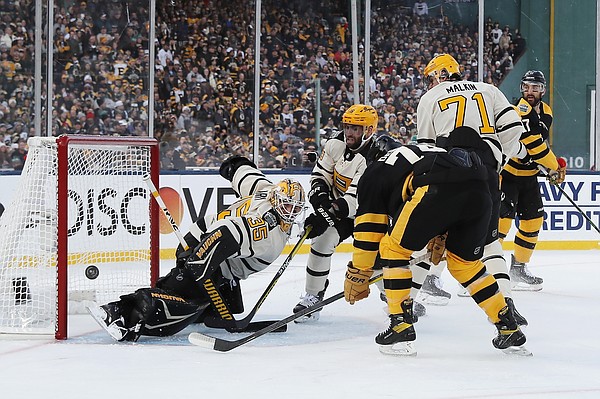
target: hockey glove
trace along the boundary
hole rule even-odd
[[[313,227],[307,236],[307,238],[311,239],[319,236],[323,234],[329,227],[333,227],[335,225],[336,219],[332,209],[327,210],[322,207],[317,207],[314,212],[307,217],[305,221],[305,226],[311,225]]]
[[[441,261],[445,259],[445,246],[447,237],[447,233],[445,233],[435,237],[431,239],[427,245],[427,251],[430,257],[430,262],[437,266]]]
[[[509,198],[507,198],[504,192],[501,192],[501,196],[500,209],[499,214],[500,218],[514,218],[515,212],[515,205],[513,201]]]
[[[565,180],[566,176],[566,172],[567,166],[566,161],[563,157],[558,157],[557,159],[559,167],[557,171],[551,170],[548,172],[547,179],[551,185],[560,185]]]
[[[223,177],[229,181],[232,181],[235,173],[237,169],[241,166],[246,165],[256,168],[255,164],[247,158],[239,155],[234,155],[225,160],[222,164],[219,170],[219,174]]]
[[[330,191],[328,187],[325,183],[321,181],[316,181],[312,186],[310,191],[308,195],[309,201],[313,207],[315,209],[321,206],[325,208],[329,207],[331,203],[330,195]]]
[[[357,269],[353,265],[351,260],[348,264],[348,268],[345,276],[344,289],[344,294],[345,300],[351,304],[354,304],[355,302],[368,297],[370,292],[369,281],[373,273],[372,269],[363,270]]]
[[[183,268],[185,265],[190,256],[194,255],[194,248],[189,248],[188,250],[182,251],[176,253],[176,266],[179,268]]]

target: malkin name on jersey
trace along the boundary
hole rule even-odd
[[[447,93],[453,93],[458,91],[477,90],[477,89],[474,83],[457,83],[447,88],[446,89]]]

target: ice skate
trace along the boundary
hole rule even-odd
[[[403,314],[394,314],[390,315],[390,325],[388,329],[376,336],[375,341],[379,346],[379,350],[382,354],[398,356],[416,356],[417,353],[413,343],[416,339],[416,333],[413,326],[413,302],[411,298],[402,303]]]
[[[330,281],[326,280],[325,288],[316,295],[314,295],[307,293],[301,297],[300,301],[293,309],[293,313],[297,313],[322,301],[329,282]],[[293,321],[296,323],[302,323],[318,321],[320,317],[320,312],[322,308],[316,310]]]
[[[426,308],[423,304],[418,302],[419,301],[413,301],[413,322],[416,323],[420,317],[425,316],[426,314]],[[380,294],[380,298],[383,302],[387,303],[387,298],[385,292],[386,291],[381,291]],[[387,315],[389,316],[388,307],[386,306],[384,310]]]
[[[525,263],[519,262],[516,261],[514,255],[511,255],[511,261],[510,274],[512,290],[517,291],[538,291],[542,290],[543,278],[532,275]]]
[[[507,304],[509,308],[513,313],[513,315],[518,326],[522,327],[528,325],[527,321],[517,310],[512,299],[507,297],[505,299]]]
[[[427,304],[441,306],[447,305],[451,297],[450,293],[442,289],[441,281],[439,277],[434,275],[428,275],[425,280],[419,292],[418,300],[422,303]]]
[[[116,303],[111,303],[100,306],[95,303],[94,303],[86,308],[90,314],[95,320],[111,337],[117,341],[129,340],[133,341],[137,340],[137,334],[126,327],[124,318],[120,312],[119,305]]]
[[[515,320],[514,315],[508,306],[505,306],[498,314],[500,321],[494,324],[498,330],[498,334],[492,341],[493,346],[507,354],[525,356],[532,356],[531,352],[525,348],[526,337],[520,329]]]

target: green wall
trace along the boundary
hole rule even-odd
[[[597,21],[596,0],[485,0],[485,18],[491,17],[493,21],[514,28],[519,28],[527,43],[526,51],[515,66],[514,70],[505,78],[500,87],[510,100],[520,97],[519,86],[521,76],[529,69],[538,69],[545,73],[549,86],[544,100],[553,106],[554,118],[551,140],[555,153],[568,159],[570,168],[590,169],[590,102],[591,90],[595,88],[596,26]],[[444,14],[468,26],[476,27],[478,11],[477,1],[467,3],[442,0],[428,1],[432,12],[439,13],[443,9]],[[554,48],[551,52],[551,8],[554,4]]]

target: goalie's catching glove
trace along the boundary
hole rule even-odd
[[[557,160],[559,166],[558,170],[554,171],[555,170],[550,170],[547,175],[547,179],[551,185],[558,185],[565,181],[566,175],[567,164],[565,159],[561,157],[558,157]]]
[[[441,261],[445,259],[445,246],[447,237],[447,233],[445,233],[435,237],[431,239],[427,245],[427,251],[429,255],[431,263],[438,265]]]
[[[345,300],[351,304],[353,304],[357,301],[368,297],[370,291],[369,284],[369,280],[373,274],[373,270],[369,269],[365,270],[361,270],[354,267],[351,260],[348,264],[348,268],[345,276],[344,289],[344,294]]]

